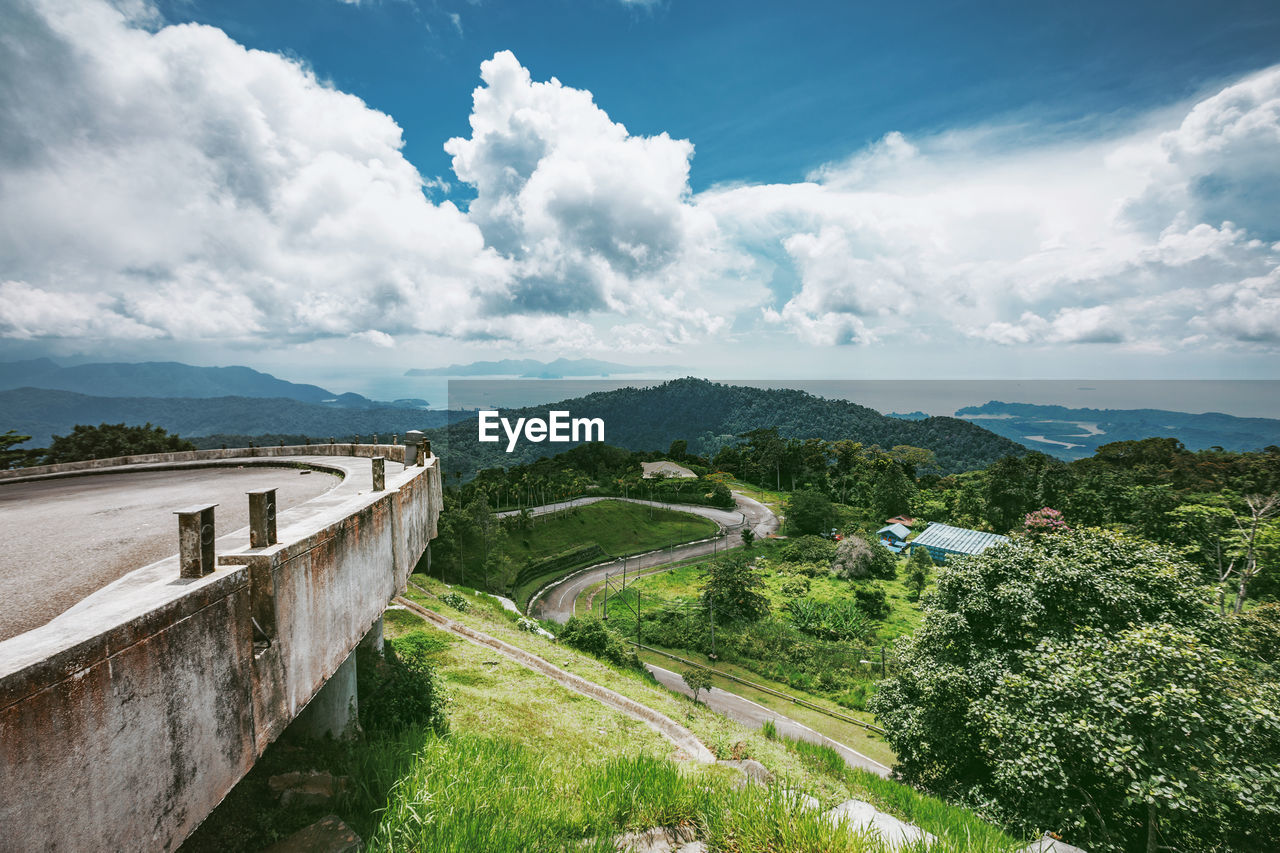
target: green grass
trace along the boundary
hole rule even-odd
[[[602,501],[560,511],[551,516],[533,519],[527,530],[511,529],[507,544],[507,553],[516,568],[593,543],[598,544],[605,554],[528,580],[513,587],[512,596],[522,606],[536,589],[553,579],[604,559],[653,550],[707,537],[717,532],[717,525],[704,517],[659,507],[651,507],[623,501]],[[480,578],[476,565],[470,565],[468,577]],[[476,554],[474,558],[477,565],[481,555]]]
[[[689,822],[701,826],[711,849],[734,851],[874,851],[881,845],[854,833],[837,831],[780,794],[783,787],[812,794],[827,808],[849,797],[864,799],[943,838],[936,851],[1009,851],[1016,841],[973,815],[893,782],[834,763],[820,751],[770,739],[663,689],[636,673],[617,670],[593,658],[515,629],[510,616],[484,597],[474,597],[472,610],[459,614],[411,586],[410,598],[660,711],[687,726],[720,757],[748,756],[763,762],[780,780],[778,787],[734,790],[720,769],[681,764],[676,772],[656,759],[672,751],[667,741],[635,743],[621,733],[628,722],[601,723],[618,715],[600,706],[597,712],[562,697],[574,695],[551,684],[549,703],[526,711],[517,707],[538,688],[504,669],[494,652],[455,641],[439,659],[444,678],[461,692],[455,701],[456,734],[499,740],[490,753],[478,747],[455,763],[439,752],[423,751],[421,763],[446,770],[418,768],[393,794],[376,843],[371,849],[530,849],[528,839],[540,839],[531,849],[567,849],[571,841],[632,828]],[[484,755],[507,755],[511,769],[498,777],[481,767],[474,772],[489,781],[468,794],[473,765],[491,760]],[[432,821],[445,821],[473,846],[453,846],[445,836],[415,834]],[[523,792],[512,802],[485,792],[498,783]],[[444,585],[416,575],[412,580],[430,593],[444,593]],[[512,811],[485,809],[483,798],[508,803]],[[564,716],[563,729],[542,719],[544,714]],[[440,803],[441,811],[408,807],[411,803]],[[458,673],[468,674],[468,684],[458,682]],[[612,823],[598,823],[603,813]],[[500,831],[486,824],[503,823]],[[478,710],[461,712],[464,704]],[[581,714],[601,714],[590,720]]]

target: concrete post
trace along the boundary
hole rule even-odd
[[[404,440],[405,449],[404,466],[407,467],[418,464],[418,457],[420,444],[423,439],[423,433],[418,430],[411,430],[406,433]]]
[[[424,440],[422,443],[424,460],[432,457],[431,440]]]
[[[214,541],[216,537],[215,533],[214,510],[217,504],[192,506],[175,512],[179,517],[179,542],[180,576],[184,578],[199,578],[215,570]]]
[[[385,490],[385,458],[381,456],[376,456],[371,458],[372,466],[372,485],[373,491],[381,491]]]
[[[249,501],[250,535],[250,547],[255,548],[265,548],[277,543],[277,522],[276,489],[248,491]]]

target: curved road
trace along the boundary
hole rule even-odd
[[[738,492],[733,492],[737,512],[704,506],[664,503],[626,498],[592,497],[539,507],[531,511],[536,515],[604,500],[626,500],[630,502],[672,509],[704,516],[720,525],[725,536],[654,551],[625,559],[626,568],[640,570],[709,555],[740,545],[742,530],[749,526],[757,538],[763,538],[778,529],[779,520],[767,506]],[[620,570],[623,564],[621,560],[612,560],[580,571],[543,590],[530,601],[528,610],[538,618],[549,619],[563,623],[573,616],[575,602],[584,590]],[[514,515],[514,511],[502,515]]]

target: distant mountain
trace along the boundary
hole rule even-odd
[[[569,411],[572,417],[603,418],[605,425],[605,443],[633,450],[665,449],[675,439],[686,439],[693,453],[712,451],[737,435],[761,427],[777,427],[782,436],[790,438],[848,439],[888,449],[896,445],[912,445],[933,450],[944,473],[984,467],[1002,456],[1026,454],[1025,447],[967,421],[948,417],[930,417],[917,421],[899,420],[851,402],[817,397],[802,391],[725,385],[688,377],[645,388],[628,387],[535,407],[505,410],[500,414],[513,422],[518,417],[543,417],[552,409]],[[466,414],[466,419],[451,424],[444,445],[448,469],[468,473],[495,465],[507,466],[561,453],[571,444],[522,444],[510,455],[497,444],[478,444],[476,417]]]
[[[405,376],[446,376],[453,377],[476,376],[517,376],[525,378],[556,378],[609,376],[616,374],[639,374],[649,371],[668,372],[676,368],[669,366],[638,366],[591,359],[570,359],[560,358],[549,363],[531,359],[506,359],[498,361],[480,361],[437,368],[413,368],[406,371]]]
[[[262,398],[286,398],[303,402],[353,408],[369,408],[389,405],[370,400],[358,394],[337,394],[315,385],[292,383],[244,366],[216,367],[198,367],[175,362],[115,363],[94,363],[63,367],[48,359],[0,363],[0,390],[30,387],[107,397],[209,398],[230,396]]]
[[[1280,446],[1280,420],[1263,418],[1242,418],[1220,413],[1194,414],[1152,409],[1121,410],[1081,408],[992,401],[982,405],[962,408],[955,414],[1026,446],[1063,459],[1070,460],[1091,456],[1097,447],[1110,442],[1158,437],[1174,437],[1192,451],[1218,447],[1233,451],[1256,451],[1271,445]]]
[[[90,396],[67,391],[30,388],[0,391],[0,433],[9,428],[33,437],[27,446],[46,446],[52,435],[67,435],[76,424],[123,423],[130,425],[150,423],[187,438],[217,434],[254,435],[277,434],[301,434],[324,440],[331,436],[341,440],[358,434],[367,441],[374,432],[385,438],[412,429],[426,430],[446,423],[446,412],[376,404],[360,408],[301,402],[295,399],[230,396],[203,398]]]

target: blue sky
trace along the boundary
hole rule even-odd
[[[971,3],[749,2],[578,0],[534,2],[447,2],[304,0],[181,0],[159,4],[168,20],[214,24],[245,45],[299,57],[334,84],[393,116],[405,131],[405,154],[424,174],[449,176],[449,159],[440,147],[446,137],[465,135],[479,64],[501,50],[512,50],[536,80],[556,77],[569,86],[590,90],[614,119],[636,134],[668,133],[698,146],[690,181],[695,192],[718,182],[797,182],[816,166],[839,159],[892,131],[914,134],[992,121],[1028,123],[1027,133],[1081,133],[1184,100],[1228,79],[1280,61],[1280,6],[1273,2],[1194,3],[1190,2]]]
[[[1280,331],[1280,8],[1274,3],[729,3],[704,0],[549,0],[537,3],[405,0],[229,2],[122,0],[14,0],[0,9],[0,358],[175,359],[200,364],[240,363],[347,391],[406,367],[509,357],[593,356],[639,364],[678,364],[709,377],[1275,378]]]

